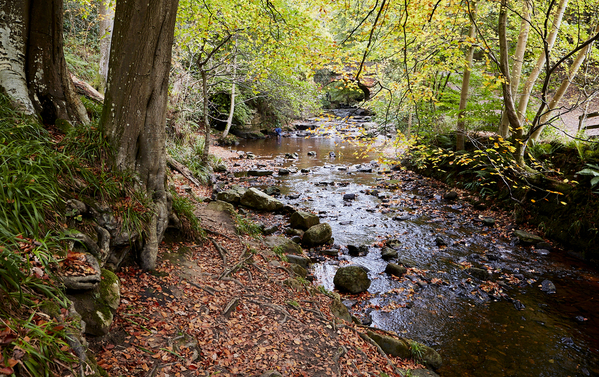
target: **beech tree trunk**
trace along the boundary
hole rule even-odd
[[[475,21],[476,11],[476,2],[473,2],[473,7],[471,11],[471,23],[468,36],[471,43],[468,49],[466,57],[466,66],[464,70],[460,99],[456,132],[456,150],[464,150],[465,146],[465,123],[464,119],[465,115],[465,110],[467,105],[468,99],[469,84],[473,60],[475,45],[473,41],[476,35]]]
[[[100,53],[100,58],[98,76],[98,90],[100,93],[104,93],[107,81],[110,51],[111,42],[114,23],[114,12],[111,0],[99,0],[98,10],[99,16]]]
[[[166,130],[166,110],[168,91],[168,83],[175,23],[178,0],[128,0],[117,2],[113,35],[110,56],[108,79],[101,124],[106,137],[115,149],[115,168],[122,170],[130,170],[136,172],[140,179],[138,189],[145,190],[154,202],[154,213],[146,235],[145,244],[140,255],[141,267],[145,270],[155,269],[158,247],[167,226],[170,202],[165,188],[166,152],[165,148]]]
[[[233,63],[232,83],[231,88],[230,105],[230,109],[227,121],[226,127],[223,133],[222,138],[226,138],[231,128],[234,114],[235,106],[235,100],[236,96],[235,92],[236,86],[236,73],[237,65],[236,67],[237,59],[237,55],[235,51]]]
[[[200,71],[202,82],[203,109],[203,118],[205,137],[204,143],[203,154],[201,157],[203,162],[207,163],[209,155],[211,134],[210,136],[210,124],[208,111],[209,97],[208,99],[207,77],[207,73],[204,67],[200,67]]]
[[[20,1],[4,1],[0,7],[0,85],[9,97],[15,108],[25,114],[37,113],[45,124],[55,124],[57,120],[64,120],[73,123],[85,123],[89,122],[86,110],[75,92],[73,84],[67,69],[63,48],[63,0],[22,0]]]
[[[510,79],[511,93],[513,99],[516,99],[521,77],[521,73],[530,29],[530,22],[531,18],[530,13],[530,0],[524,0],[523,11],[519,35],[513,60],[512,74]],[[502,114],[501,124],[499,129],[499,133],[503,138],[507,138],[509,135],[509,121],[505,109]]]
[[[569,0],[560,0],[558,7],[554,16],[551,30],[544,43],[545,47],[539,57],[535,66],[526,81],[519,100],[518,110],[518,114],[521,126],[514,130],[514,138],[516,149],[516,160],[519,165],[524,165],[524,154],[526,147],[526,142],[524,136],[524,125],[526,121],[526,112],[528,104],[534,85],[537,80],[541,70],[548,58],[553,48],[561,23],[564,13]]]

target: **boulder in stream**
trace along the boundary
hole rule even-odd
[[[383,260],[388,260],[399,257],[398,256],[398,252],[395,250],[389,247],[384,247],[381,251],[381,256]]]
[[[337,271],[334,278],[334,284],[337,289],[354,294],[356,294],[367,291],[371,284],[371,282],[365,270],[359,266],[348,266],[346,267],[340,267]]]
[[[349,255],[352,256],[356,257],[361,256],[368,254],[368,246],[366,245],[362,245],[358,246],[354,245],[347,245]]]
[[[519,239],[519,241],[525,244],[536,244],[542,242],[544,242],[544,239],[537,235],[521,230],[514,230],[513,234]]]
[[[403,276],[407,271],[407,268],[401,265],[394,263],[390,263],[386,266],[385,271],[386,273],[394,276],[399,277]]]
[[[268,176],[273,174],[274,173],[272,170],[260,169],[251,169],[253,170],[248,170],[247,173],[248,176]]]
[[[435,369],[441,368],[442,363],[442,358],[435,350],[425,345],[409,339],[401,338],[395,338],[390,336],[377,334],[371,331],[368,331],[367,335],[379,345],[386,354],[406,359],[408,358],[412,358],[425,365]]]
[[[255,188],[249,188],[240,199],[240,204],[252,208],[259,210],[272,211],[281,210],[285,205],[280,201],[260,191]]]
[[[280,248],[283,254],[293,254],[302,255],[302,248],[298,244],[287,238],[283,236],[270,236],[264,238],[264,243],[271,248]]]
[[[355,200],[356,198],[356,194],[354,193],[347,193],[343,195],[343,199],[344,201]]]
[[[556,288],[554,284],[554,283],[549,280],[544,280],[541,284],[541,290],[546,293],[549,294],[555,294],[556,292]]]
[[[312,226],[304,233],[302,240],[302,244],[306,247],[312,247],[321,245],[326,243],[331,240],[332,234],[332,230],[331,226],[327,223],[323,223]]]
[[[320,223],[320,220],[318,216],[312,213],[304,211],[297,211],[291,215],[290,220],[290,224],[292,228],[306,230]]]
[[[445,193],[443,197],[445,200],[452,201],[458,199],[458,193],[454,191],[450,191],[450,192]]]

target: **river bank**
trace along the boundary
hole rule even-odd
[[[279,187],[284,202],[319,214],[321,221],[331,223],[335,243],[332,248],[308,250],[313,259],[320,262],[316,266],[317,283],[333,290],[332,278],[339,265],[358,264],[369,269],[373,282],[366,298],[347,297],[345,302],[356,316],[365,319],[370,315],[374,326],[393,331],[432,346],[448,361],[440,371],[442,375],[478,376],[483,371],[497,375],[586,375],[593,372],[598,348],[593,330],[596,326],[595,307],[588,300],[597,290],[597,273],[575,259],[565,256],[549,244],[524,244],[513,232],[523,226],[514,222],[511,214],[492,210],[479,199],[462,190],[454,190],[437,181],[406,171],[388,171],[365,158],[354,161],[352,150],[338,148],[330,139],[291,138],[243,143],[236,149],[254,154],[258,159],[238,159],[226,180],[232,184],[244,183],[265,189],[273,185]],[[382,242],[393,236],[401,241],[395,261],[409,267],[409,273],[401,279],[385,278],[385,264],[381,258]],[[367,247],[368,254],[360,256],[348,255],[349,244]],[[267,178],[247,176],[246,171],[254,169],[273,171]],[[546,280],[557,286],[556,292],[547,293],[542,289]],[[297,172],[278,176],[279,168]],[[342,196],[355,193],[355,200],[345,201]],[[298,153],[296,158],[285,158],[294,153]],[[325,256],[335,249],[334,257]],[[329,155],[334,149],[335,159]]]

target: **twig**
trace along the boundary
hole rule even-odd
[[[291,317],[295,322],[300,323],[302,322],[298,320],[289,314],[284,308],[277,305],[273,304],[266,303],[250,299],[249,302],[262,306],[270,307],[271,308],[282,313],[284,317],[280,322],[281,324],[285,323],[288,317]]]
[[[222,280],[223,278],[236,271],[248,261],[253,258],[253,255],[250,255],[250,256],[242,260],[236,264],[231,268],[223,272],[218,279],[218,280]]]
[[[209,228],[205,227],[202,229],[208,233],[215,235],[221,236],[233,241],[235,239],[225,234]]]
[[[347,352],[347,350],[344,346],[340,346],[337,351],[333,358],[333,360],[337,367],[339,377],[341,374],[341,367],[339,364],[339,359],[344,356]]]
[[[237,297],[233,299],[228,303],[223,311],[222,315],[224,316],[228,316],[237,306],[240,300],[241,299]]]
[[[227,256],[226,258],[227,251],[216,242],[217,241],[212,238],[209,238],[219,253],[223,261],[225,266],[227,263]]]
[[[186,282],[195,287],[199,289],[203,290],[212,295],[215,295],[214,291],[215,292],[221,292],[220,290],[207,286],[203,286],[199,284],[197,284],[187,280],[185,280]]]

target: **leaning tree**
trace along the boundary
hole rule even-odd
[[[107,85],[101,122],[101,126],[106,137],[115,150],[114,164],[117,169],[134,171],[139,177],[139,190],[144,190],[154,201],[154,213],[148,228],[144,246],[140,256],[142,269],[147,270],[155,268],[158,247],[167,225],[170,208],[170,203],[165,187],[165,165],[166,113],[169,73],[171,65],[171,57],[178,0],[117,0],[111,47]]]

